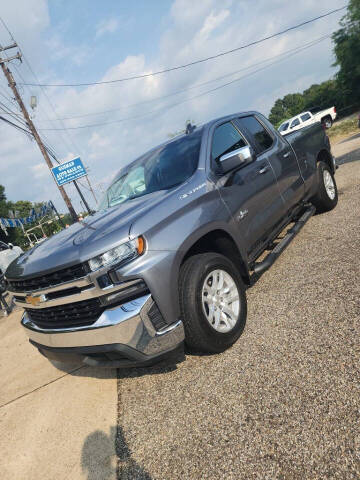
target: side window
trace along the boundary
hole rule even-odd
[[[279,130],[280,132],[285,131],[288,129],[289,125],[289,123],[287,122],[285,123],[283,123],[279,128]]]
[[[261,153],[266,150],[272,146],[274,140],[268,132],[258,120],[252,116],[247,117],[243,117],[238,119],[240,126],[247,130],[252,136],[256,142],[258,147],[258,153]]]
[[[300,117],[303,122],[304,120],[304,122],[310,119],[311,117],[309,113],[304,113],[306,114],[301,115],[301,117]]]
[[[293,128],[299,125],[300,123],[300,122],[298,118],[294,120],[293,120],[290,126],[290,128]]]
[[[216,128],[213,137],[212,144],[211,157],[212,161],[214,161],[224,154],[229,153],[242,147],[246,146],[246,142],[231,122],[226,123],[221,125]]]

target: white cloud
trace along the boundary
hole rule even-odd
[[[167,139],[168,133],[180,130],[187,118],[193,118],[197,124],[231,112],[252,109],[257,109],[267,114],[275,99],[288,93],[301,90],[331,76],[331,45],[329,40],[296,56],[213,93],[195,99],[191,98],[206,90],[225,83],[227,79],[166,98],[160,102],[152,100],[235,71],[329,33],[337,27],[337,17],[331,17],[254,47],[185,69],[144,79],[108,85],[48,90],[59,116],[83,115],[91,112],[120,109],[109,113],[66,121],[66,126],[73,127],[86,124],[100,124],[96,128],[71,130],[69,134],[82,151],[75,148],[65,132],[43,132],[62,158],[81,154],[83,160],[90,168],[90,178],[95,185],[106,183],[126,163],[153,146]],[[295,6],[280,0],[273,0],[270,9],[267,1],[249,2],[176,0],[172,5],[166,20],[168,26],[151,52],[151,57],[144,54],[130,55],[104,72],[95,71],[91,79],[110,80],[144,72],[152,72],[231,49],[305,20],[337,6],[337,0],[305,0]],[[0,140],[2,147],[0,166],[1,183],[5,184],[9,199],[25,198],[36,201],[50,198],[62,205],[62,201],[57,191],[53,180],[40,165],[41,157],[35,145],[30,143],[17,132],[7,127],[6,132],[0,129]],[[57,39],[47,30],[48,20],[47,8],[38,9],[38,22],[33,21],[29,27],[22,20],[12,16],[20,39],[32,38],[28,56],[35,65],[39,60],[42,45],[41,30],[47,31],[46,40]],[[44,119],[39,110],[37,119],[39,127],[51,127]],[[117,25],[108,28],[100,23],[98,29],[105,28],[104,33],[116,31]],[[111,122],[128,117],[137,117],[130,120],[101,126],[102,123]],[[58,31],[58,49],[66,44]],[[78,198],[71,187],[66,187],[71,197]],[[35,36],[33,30],[35,25],[43,25]],[[48,64],[41,70],[53,75]],[[61,61],[66,63],[68,56],[64,55]],[[136,107],[130,105],[147,102]],[[142,117],[145,112],[155,112]],[[186,103],[175,104],[187,99]],[[69,70],[69,80],[73,79]],[[9,164],[16,166],[16,171]]]
[[[44,162],[31,166],[30,168],[33,175],[33,178],[37,180],[37,179],[41,179],[48,176],[49,172],[48,166]]]
[[[229,17],[230,11],[228,10],[222,10],[217,14],[211,12],[206,18],[202,27],[199,32],[197,36],[199,40],[206,41],[210,34]]]
[[[119,22],[117,18],[109,18],[111,19],[106,19],[99,22],[96,28],[96,33],[95,35],[97,39],[107,33],[113,33],[117,30],[119,26]]]
[[[51,53],[51,61],[57,61],[66,59],[73,63],[74,65],[79,66],[83,65],[89,58],[91,54],[91,51],[89,47],[85,45],[67,45],[59,32],[54,32],[47,41],[46,44],[47,47]]]

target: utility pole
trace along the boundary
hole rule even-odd
[[[18,51],[17,54],[4,60],[0,56],[0,64],[9,86],[12,90],[16,100],[21,110],[27,124],[32,134],[36,141],[48,167],[51,171],[53,165],[38,133],[30,117],[19,93],[16,87],[16,83],[10,70],[6,67],[5,63],[15,59],[21,59],[21,55]],[[62,186],[57,186],[67,206],[71,216],[76,223],[78,218],[70,199]],[[7,47],[0,47],[0,52],[17,47],[15,42]]]
[[[98,205],[98,202],[93,189],[89,179],[87,174],[86,177],[85,177],[89,186],[91,192],[95,201],[96,205]]]
[[[76,181],[75,179],[73,182],[84,204],[90,216],[93,212],[90,207],[82,193],[79,186],[78,185]]]

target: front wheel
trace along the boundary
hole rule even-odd
[[[336,182],[333,174],[328,165],[324,162],[320,161],[317,165],[318,190],[312,201],[318,212],[323,212],[332,210],[337,205],[338,199],[338,195]]]
[[[183,264],[180,273],[179,289],[181,312],[185,330],[185,342],[190,349],[197,352],[216,353],[223,351],[231,346],[240,336],[245,326],[247,313],[247,305],[245,291],[245,287],[239,272],[233,264],[225,256],[215,253],[206,253],[192,256]]]

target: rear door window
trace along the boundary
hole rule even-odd
[[[300,117],[303,122],[304,122],[310,119],[311,117],[312,116],[308,113],[304,113],[306,114],[301,115],[301,117]]]
[[[290,126],[290,128],[293,128],[299,125],[300,123],[300,121],[297,117],[297,119],[293,120]]]
[[[246,142],[239,132],[231,122],[228,122],[221,125],[216,128],[213,136],[211,154],[211,158],[213,162],[218,160],[221,156],[225,154],[246,146]]]
[[[272,146],[274,142],[273,138],[263,125],[253,116],[248,117],[242,117],[236,120],[240,127],[240,130],[244,130],[248,132],[254,140],[256,144],[256,148],[258,155]]]

